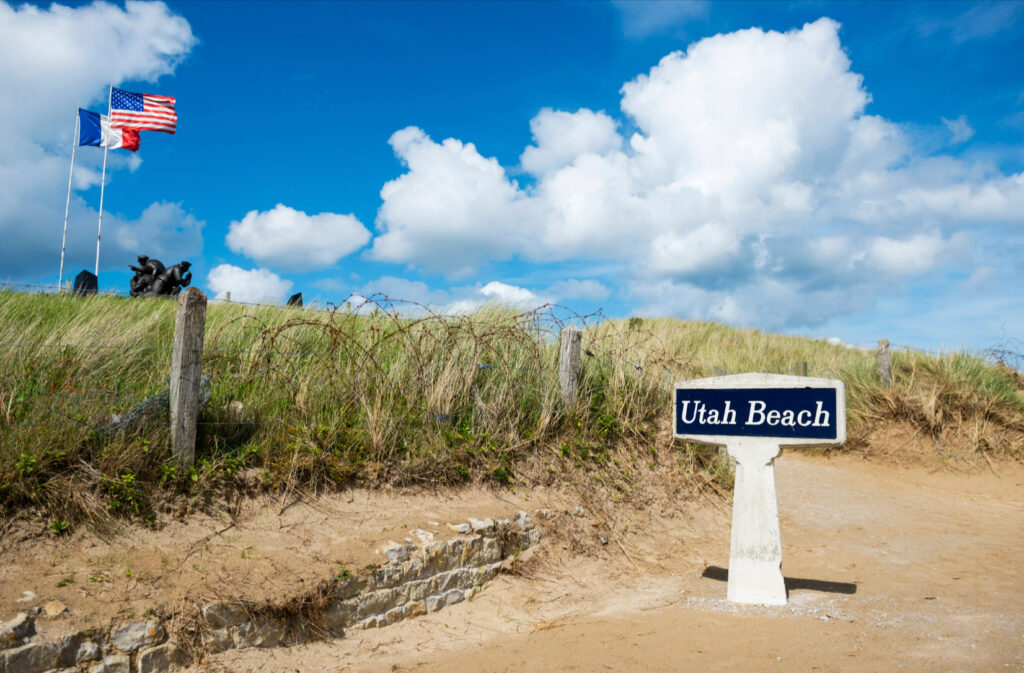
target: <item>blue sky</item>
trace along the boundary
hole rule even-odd
[[[234,299],[278,303],[295,291],[325,303],[378,292],[456,312],[496,299],[531,306],[551,301],[578,312],[705,319],[867,345],[880,338],[924,348],[987,348],[1024,333],[1024,235],[1024,3],[518,2],[242,2],[0,5],[0,113],[8,121],[0,132],[0,279],[53,285],[57,276],[75,106],[105,111],[107,85],[177,97],[178,134],[143,132],[138,156],[116,149],[108,157],[100,288],[127,290],[128,266],[142,252],[166,262],[192,261],[196,284],[213,297],[230,290]],[[93,266],[102,150],[78,148],[65,276]]]

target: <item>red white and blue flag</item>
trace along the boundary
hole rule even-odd
[[[138,130],[131,128],[111,128],[107,116],[79,108],[79,134],[78,145],[89,145],[110,148],[122,148],[133,152],[139,150],[140,140]]]
[[[166,132],[172,134],[176,132],[177,117],[175,106],[176,98],[159,95],[135,93],[112,87],[110,105],[110,123],[112,128],[132,128],[140,130],[150,130]]]

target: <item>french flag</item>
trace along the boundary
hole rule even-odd
[[[120,148],[135,152],[139,149],[140,143],[139,130],[132,128],[111,128],[108,117],[104,115],[79,108],[79,145],[89,145],[110,148]]]

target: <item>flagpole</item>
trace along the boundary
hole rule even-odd
[[[103,227],[103,187],[106,181],[106,153],[110,149],[104,143],[103,148],[103,175],[99,180],[99,221],[96,225],[96,285],[99,286],[99,234]],[[114,95],[114,85],[111,83],[111,87],[106,96],[106,127],[110,128],[111,122],[111,99]],[[103,125],[100,120],[99,129],[100,142],[102,142],[103,130]]]
[[[74,161],[76,148],[79,142],[80,106],[76,112],[75,130],[74,134],[69,175],[68,191],[65,216],[62,239],[60,268],[57,287],[59,293],[63,280],[63,271],[66,241],[66,234],[68,219]]]

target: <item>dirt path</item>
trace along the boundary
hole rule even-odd
[[[776,462],[789,605],[781,608],[737,607],[725,602],[724,566],[728,565],[728,512],[711,509],[695,512],[691,520],[669,519],[651,523],[662,530],[649,549],[632,549],[630,563],[580,559],[550,545],[526,577],[500,577],[473,601],[380,630],[352,632],[345,639],[278,650],[243,650],[218,655],[204,667],[238,671],[848,671],[1024,671],[1024,469],[1007,466],[1001,474],[955,475],[892,468],[849,460],[829,461],[786,454]]]

